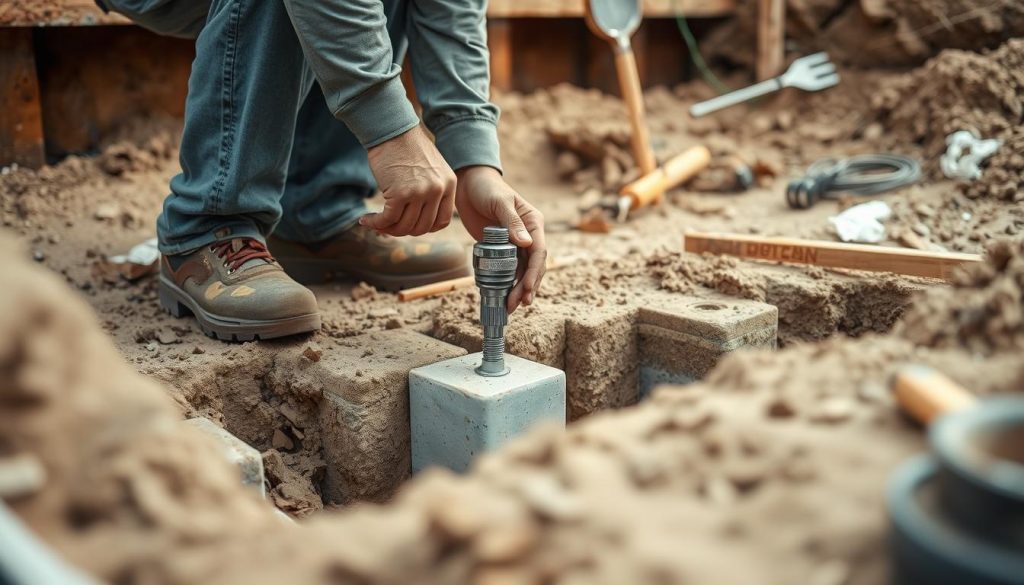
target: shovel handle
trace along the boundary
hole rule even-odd
[[[900,370],[893,380],[893,390],[897,401],[905,412],[923,425],[927,425],[940,416],[973,406],[976,400],[974,396],[951,379],[931,368],[923,366],[909,366]]]
[[[643,174],[647,175],[655,171],[657,166],[650,140],[648,128],[646,122],[644,104],[637,66],[634,54],[628,41],[617,46],[615,53],[615,63],[621,91],[629,116],[632,132],[631,138],[634,159]]]
[[[784,86],[778,78],[772,78],[755,84],[693,105],[690,109],[691,116],[697,118],[728,107],[777,91]]]

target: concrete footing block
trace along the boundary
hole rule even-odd
[[[195,417],[184,422],[214,439],[221,447],[221,452],[228,461],[239,469],[242,484],[254,490],[262,497],[266,498],[262,457],[259,451],[236,437],[206,417]]]
[[[323,400],[319,403],[323,455],[327,467],[322,493],[326,501],[338,504],[359,501],[382,502],[391,497],[411,473],[409,410],[409,373],[411,369],[466,354],[463,349],[406,329],[397,329],[352,337],[324,352],[321,359],[308,367],[309,384],[322,388]]]
[[[778,327],[778,309],[774,306],[759,302],[728,297],[711,299],[666,297],[663,301],[641,307],[637,316],[637,326],[640,361],[639,387],[641,397],[646,397],[655,386],[661,384],[686,384],[702,378],[728,353],[744,348],[776,348]]]
[[[500,377],[483,377],[474,372],[482,357],[476,353],[413,369],[409,375],[409,391],[413,470],[418,471],[430,466],[442,466],[459,472],[467,470],[476,456],[501,446],[540,422],[555,421],[564,424],[566,413],[566,375],[560,370],[511,355],[505,355],[511,373]]]

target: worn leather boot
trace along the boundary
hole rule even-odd
[[[289,275],[304,284],[314,284],[345,276],[364,281],[378,289],[393,291],[469,275],[470,271],[467,254],[461,245],[451,241],[415,242],[379,234],[358,224],[332,238],[313,244],[295,243],[272,236],[268,241],[270,249]]]
[[[318,330],[321,325],[321,318],[316,300],[312,292],[289,277],[261,241],[250,238],[234,238],[217,242],[186,254],[162,257],[159,281],[159,299],[162,307],[176,317],[194,315],[205,334],[226,341],[244,341],[273,338]]]

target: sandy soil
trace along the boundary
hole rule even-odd
[[[273,503],[299,518],[322,510],[324,463],[313,439],[286,447],[274,431],[294,438],[303,397],[300,375],[276,366],[277,344],[230,345],[206,339],[192,323],[159,312],[152,277],[129,282],[111,273],[103,260],[150,236],[169,176],[176,171],[175,125],[159,120],[129,128],[97,158],[73,158],[38,172],[8,169],[0,178],[3,225],[18,240],[19,252],[5,252],[5,294],[0,351],[0,454],[30,453],[43,461],[51,477],[41,492],[14,504],[16,511],[74,562],[109,580],[123,583],[262,582],[287,576],[298,582],[443,582],[472,577],[482,583],[664,582],[877,583],[884,572],[882,485],[894,466],[924,445],[920,433],[896,414],[884,387],[895,366],[912,361],[933,364],[981,394],[1020,390],[1024,381],[1024,262],[1020,156],[1014,149],[993,159],[982,183],[960,186],[930,174],[922,184],[881,197],[895,208],[886,245],[922,244],[975,253],[992,246],[990,261],[950,286],[920,280],[686,256],[680,252],[682,233],[694,229],[833,239],[826,218],[851,201],[824,202],[803,213],[789,210],[782,196],[785,182],[818,156],[892,150],[923,157],[930,170],[945,129],[970,126],[1012,139],[1022,122],[1019,68],[1024,45],[1013,40],[987,55],[947,50],[910,74],[846,71],[841,87],[815,95],[795,93],[690,124],[685,107],[708,93],[698,84],[651,91],[647,97],[657,152],[663,158],[693,144],[706,143],[718,157],[737,154],[771,171],[760,186],[745,193],[718,193],[709,177],[603,235],[569,229],[592,191],[613,188],[633,173],[621,139],[625,119],[617,101],[567,86],[533,94],[497,96],[506,113],[501,129],[509,180],[547,214],[553,256],[585,258],[550,276],[536,306],[513,315],[513,326],[541,321],[548,314],[668,293],[721,293],[764,301],[780,307],[780,352],[741,353],[723,362],[701,385],[663,393],[638,408],[586,417],[564,435],[543,431],[484,461],[468,480],[433,473],[417,479],[387,507],[361,507],[319,515],[300,529],[281,524],[259,503],[242,496],[199,438],[169,438],[171,422],[183,415],[207,415],[264,452]],[[341,347],[359,333],[405,327],[429,333],[472,319],[473,292],[406,304],[356,283],[343,282],[315,288],[326,319],[324,331],[299,342],[314,354]],[[594,120],[579,147],[555,144]],[[921,85],[935,84],[921,107],[907,106]],[[55,282],[54,272],[78,293],[70,296]],[[456,224],[444,236],[470,241]],[[18,255],[47,268],[28,268]]]

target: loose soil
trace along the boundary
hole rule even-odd
[[[413,480],[386,506],[355,505],[337,511],[324,491],[325,465],[312,410],[316,384],[296,364],[350,347],[356,334],[406,328],[444,338],[472,325],[477,301],[472,290],[408,304],[360,283],[342,282],[314,288],[326,321],[322,332],[296,341],[229,345],[208,339],[189,320],[176,320],[159,311],[152,276],[129,282],[111,271],[105,259],[151,236],[168,179],[176,170],[176,123],[144,120],[110,143],[97,158],[74,157],[39,171],[5,169],[0,181],[2,223],[17,243],[3,244],[5,284],[0,296],[0,456],[29,455],[42,462],[49,478],[39,492],[8,503],[29,525],[78,566],[116,583],[269,582],[273,581],[394,583],[476,581],[484,583],[665,582],[876,583],[885,579],[883,484],[897,464],[926,447],[922,433],[897,413],[887,391],[888,378],[900,364],[930,363],[982,396],[1024,388],[1024,210],[1013,202],[1020,190],[1018,151],[1007,148],[1021,122],[1018,40],[987,54],[945,51],[914,72],[845,71],[841,86],[818,94],[785,93],[777,98],[689,123],[685,108],[709,93],[699,84],[650,91],[647,98],[657,153],[662,160],[693,144],[706,144],[717,157],[739,156],[760,170],[759,183],[746,193],[730,192],[729,173],[719,169],[603,235],[572,230],[581,208],[635,175],[623,135],[625,115],[616,99],[566,85],[529,95],[501,94],[506,175],[548,218],[552,256],[571,260],[567,268],[549,273],[537,303],[512,315],[510,350],[567,367],[573,358],[542,324],[553,316],[584,311],[596,318],[661,295],[731,295],[778,306],[780,351],[739,352],[720,363],[701,384],[663,390],[639,407],[584,417],[564,433],[544,429],[479,462],[468,478],[433,471]],[[988,260],[948,285],[917,279],[685,255],[679,249],[687,229],[833,239],[826,218],[856,200],[825,201],[801,213],[787,208],[781,192],[814,158],[889,149],[921,157],[931,169],[942,132],[985,122],[978,130],[1011,133],[978,184],[958,185],[930,173],[920,185],[878,197],[894,206],[886,246],[912,245],[988,254]],[[272,502],[294,517],[314,517],[292,527],[247,493],[203,438],[178,430],[181,416],[207,416],[263,452]],[[435,237],[469,238],[456,226]],[[935,99],[910,108],[915,92]],[[992,73],[983,78],[967,73],[978,66]],[[636,367],[611,360],[610,369]]]

